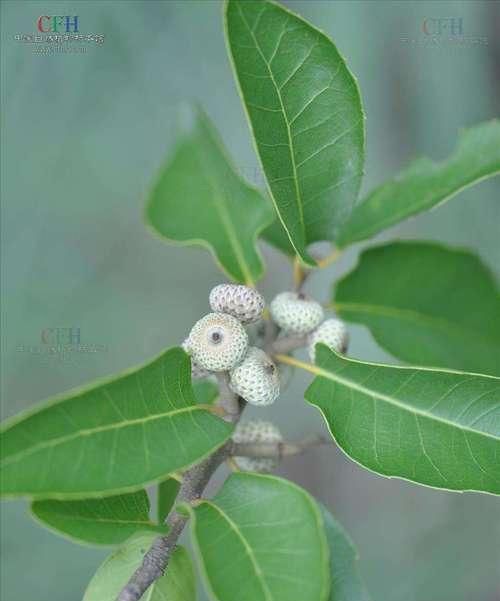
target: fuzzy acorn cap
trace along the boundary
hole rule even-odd
[[[191,361],[191,375],[192,379],[201,379],[209,376],[210,372],[206,370],[196,363],[192,357],[190,357]],[[189,339],[185,339],[181,346],[186,353],[190,355],[191,353],[189,345]]]
[[[311,361],[315,363],[316,347],[316,343],[322,343],[338,353],[343,354],[347,352],[349,340],[349,335],[346,327],[343,321],[335,318],[331,318],[326,320],[315,329],[308,337],[308,351]]]
[[[279,395],[280,389],[279,373],[276,366],[267,354],[262,350],[256,347],[249,347],[248,351],[242,362],[230,371],[230,387],[237,394],[245,399],[248,403],[258,406],[264,406],[272,404]]]
[[[194,361],[203,369],[216,372],[229,370],[241,362],[245,355],[248,347],[248,335],[240,322],[232,316],[222,313],[210,313],[198,321],[192,328],[187,341],[187,346]]]
[[[282,292],[275,297],[270,305],[270,311],[273,321],[288,334],[295,336],[301,336],[307,334],[313,330],[319,325],[323,318],[324,314],[321,304],[302,293],[290,292]]]
[[[232,437],[234,442],[243,444],[248,443],[279,443],[283,442],[283,438],[280,432],[276,426],[270,422],[259,420],[253,420],[245,422],[240,422],[236,427]],[[243,471],[249,471],[265,473],[273,471],[277,465],[277,460],[270,458],[255,458],[234,456],[234,460],[239,469]]]
[[[216,312],[220,312],[229,314],[236,318],[244,324],[248,324],[257,321],[261,318],[265,305],[264,299],[258,291],[245,285],[225,284],[220,284],[212,289],[209,296],[209,301],[211,309]]]

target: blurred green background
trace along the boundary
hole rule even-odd
[[[165,245],[144,227],[141,214],[150,183],[174,143],[182,101],[199,100],[218,127],[240,171],[260,186],[262,181],[225,51],[219,1],[50,1],[1,2],[2,119],[2,413],[5,418],[50,395],[139,363],[182,340],[192,323],[207,310],[207,292],[223,278],[206,251]],[[458,129],[497,116],[500,103],[500,3],[492,1],[456,2],[308,1],[285,3],[332,36],[360,83],[367,116],[366,191],[402,167],[410,158],[421,153],[440,160],[455,145]],[[372,475],[348,460],[338,449],[322,449],[285,462],[279,472],[294,479],[327,504],[352,535],[359,550],[361,571],[375,601],[491,601],[499,599],[500,515],[499,500],[487,495],[446,493]],[[39,527],[29,518],[25,501],[2,503],[2,601],[77,601],[107,550],[79,547]],[[381,238],[435,239],[476,250],[498,276],[500,269],[498,180],[489,180],[461,194],[446,205],[386,232]],[[105,34],[103,45],[89,45],[85,54],[38,56],[31,45],[14,40],[16,34],[33,33],[40,15],[79,15],[80,31]],[[324,428],[318,414],[301,400],[308,377],[298,375],[270,413],[289,437]],[[461,46],[443,39],[432,46],[422,42],[424,18],[462,17],[464,34],[473,38]],[[49,355],[40,335],[45,328],[79,327],[81,342],[96,352]],[[261,288],[268,298],[291,285],[288,261],[272,249],[264,248],[269,273]],[[350,249],[338,264],[311,278],[309,290],[326,300],[333,279],[353,266],[360,246]],[[376,347],[366,329],[353,326],[351,354],[358,358],[396,362]]]

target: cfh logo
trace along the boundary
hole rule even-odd
[[[63,344],[76,345],[80,344],[80,328],[70,327],[58,327],[56,328],[45,328],[41,333],[41,342],[44,344],[55,345],[55,344],[59,345]]]
[[[463,17],[443,17],[441,18],[427,18],[422,21],[422,31],[427,36],[440,36],[442,35],[463,36]]]
[[[44,15],[39,17],[37,21],[37,29],[42,33],[78,33],[78,16],[48,16]]]

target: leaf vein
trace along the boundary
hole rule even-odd
[[[176,415],[187,413],[193,411],[207,411],[200,406],[191,406],[168,412],[150,415],[143,418],[139,418],[126,420],[92,428],[82,429],[76,432],[63,436],[44,441],[27,449],[6,457],[2,464],[5,466],[33,453],[47,448],[51,449],[59,445],[81,437],[91,436],[98,433],[111,431],[155,421],[160,419],[167,418],[171,419]]]
[[[275,88],[285,122],[290,150],[290,156],[294,177],[297,206],[302,233],[305,237],[305,226],[300,187],[298,178],[297,169],[295,163],[295,158],[293,142],[290,128],[291,124],[288,118],[281,93],[275,79],[270,65],[266,59],[260,47],[257,39],[254,33],[250,29],[241,8],[240,4],[238,3],[238,9],[246,26],[249,30],[255,44],[256,49],[261,57],[267,68],[272,82]]]
[[[273,601],[273,597],[264,578],[262,571],[252,548],[236,523],[216,504],[208,501],[203,501],[208,505],[217,511],[237,536],[242,544],[249,558],[265,597],[266,597],[267,601]]]
[[[409,406],[399,400],[375,390],[369,389],[362,385],[352,380],[339,376],[334,372],[330,372],[320,368],[315,368],[312,372],[321,377],[338,383],[348,388],[353,389],[369,397],[373,397],[386,402],[412,414],[416,414],[434,421],[442,423],[455,428],[459,427],[464,431],[468,431],[474,434],[479,434],[496,441],[500,440],[500,437],[481,431],[474,430],[469,427],[462,424],[458,424],[442,416],[432,414],[425,410]]]

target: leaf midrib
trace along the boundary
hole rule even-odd
[[[280,88],[277,84],[270,66],[261,49],[254,33],[250,27],[242,11],[239,3],[236,4],[241,17],[253,40],[257,51],[265,64],[278,97],[281,109],[284,119],[286,127],[293,173],[293,177],[296,191],[297,205],[302,232],[304,239],[304,243],[306,242],[305,237],[305,226],[303,210],[303,204],[297,172],[294,147],[293,142],[293,138],[291,134],[290,124],[284,105]]]
[[[267,601],[273,601],[273,596],[266,583],[261,569],[256,558],[252,548],[235,522],[217,505],[209,501],[204,500],[203,503],[215,509],[228,524],[229,526],[235,533],[243,545],[246,551],[256,575],[258,581],[261,587]]]
[[[161,524],[157,524],[149,520],[127,520],[123,519],[103,518],[97,518],[82,516],[76,516],[69,514],[58,513],[57,511],[52,511],[48,510],[50,511],[46,511],[45,515],[50,515],[54,517],[59,517],[76,521],[92,522],[99,523],[106,523],[126,525],[137,525],[159,527],[161,528]]]
[[[235,227],[232,221],[231,216],[225,204],[225,199],[224,192],[220,191],[209,169],[206,169],[205,162],[202,156],[200,162],[204,170],[205,175],[212,191],[212,197],[215,208],[226,230],[231,245],[233,249],[238,263],[241,269],[246,284],[251,287],[255,286],[251,273],[250,268],[247,264],[245,259],[244,252],[239,242]]]
[[[11,455],[6,456],[4,460],[0,462],[0,466],[4,467],[13,463],[23,457],[47,448],[53,448],[59,445],[72,440],[102,432],[106,432],[144,423],[161,419],[166,417],[171,418],[176,415],[196,411],[203,411],[209,413],[202,407],[195,405],[186,407],[163,413],[150,415],[143,418],[139,418],[117,422],[91,428],[82,429],[67,435],[51,439],[34,445]]]
[[[378,221],[366,224],[367,226],[358,228],[354,227],[355,236],[365,237],[372,233],[390,227],[393,223],[409,218],[416,213],[420,213],[427,208],[436,208],[467,188],[486,179],[500,174],[500,169],[489,171],[480,175],[472,175],[468,178],[462,181],[459,186],[448,186],[444,195],[441,195],[435,191],[431,192],[431,196],[425,202],[421,202],[418,198],[410,205],[406,204],[400,210],[387,215]],[[364,217],[362,208],[365,204],[370,202],[374,197],[379,196],[383,198],[387,188],[392,188],[397,186],[404,190],[408,185],[408,181],[393,179],[374,190],[359,205],[360,214]],[[416,177],[420,183],[423,177],[438,179],[446,175],[446,171],[450,169],[456,168],[456,164],[447,165],[442,168],[442,163],[430,162],[430,165],[437,170],[428,174],[418,174]],[[345,231],[349,233],[349,221],[345,227]],[[352,243],[355,239],[348,239],[347,244]],[[356,225],[354,212],[352,222]],[[436,197],[440,200],[435,202]],[[435,184],[434,180],[431,184]]]
[[[327,371],[319,367],[315,366],[310,371],[321,377],[355,390],[360,393],[375,399],[386,402],[390,404],[406,411],[416,416],[417,415],[466,431],[471,432],[477,435],[488,437],[498,442],[500,438],[491,434],[478,430],[473,429],[467,426],[449,420],[443,417],[435,415],[424,410],[407,405],[398,399],[377,391],[367,388],[361,384],[347,378],[340,376],[336,373]]]
[[[491,344],[495,342],[494,338],[487,336],[484,332],[478,333],[477,329],[464,327],[463,324],[449,321],[443,318],[427,315],[411,309],[404,309],[382,305],[363,303],[349,302],[351,303],[333,302],[336,311],[340,312],[344,311],[349,312],[358,312],[397,319],[402,319],[417,324],[429,325],[448,332],[454,337],[459,330],[469,338],[475,338]]]

